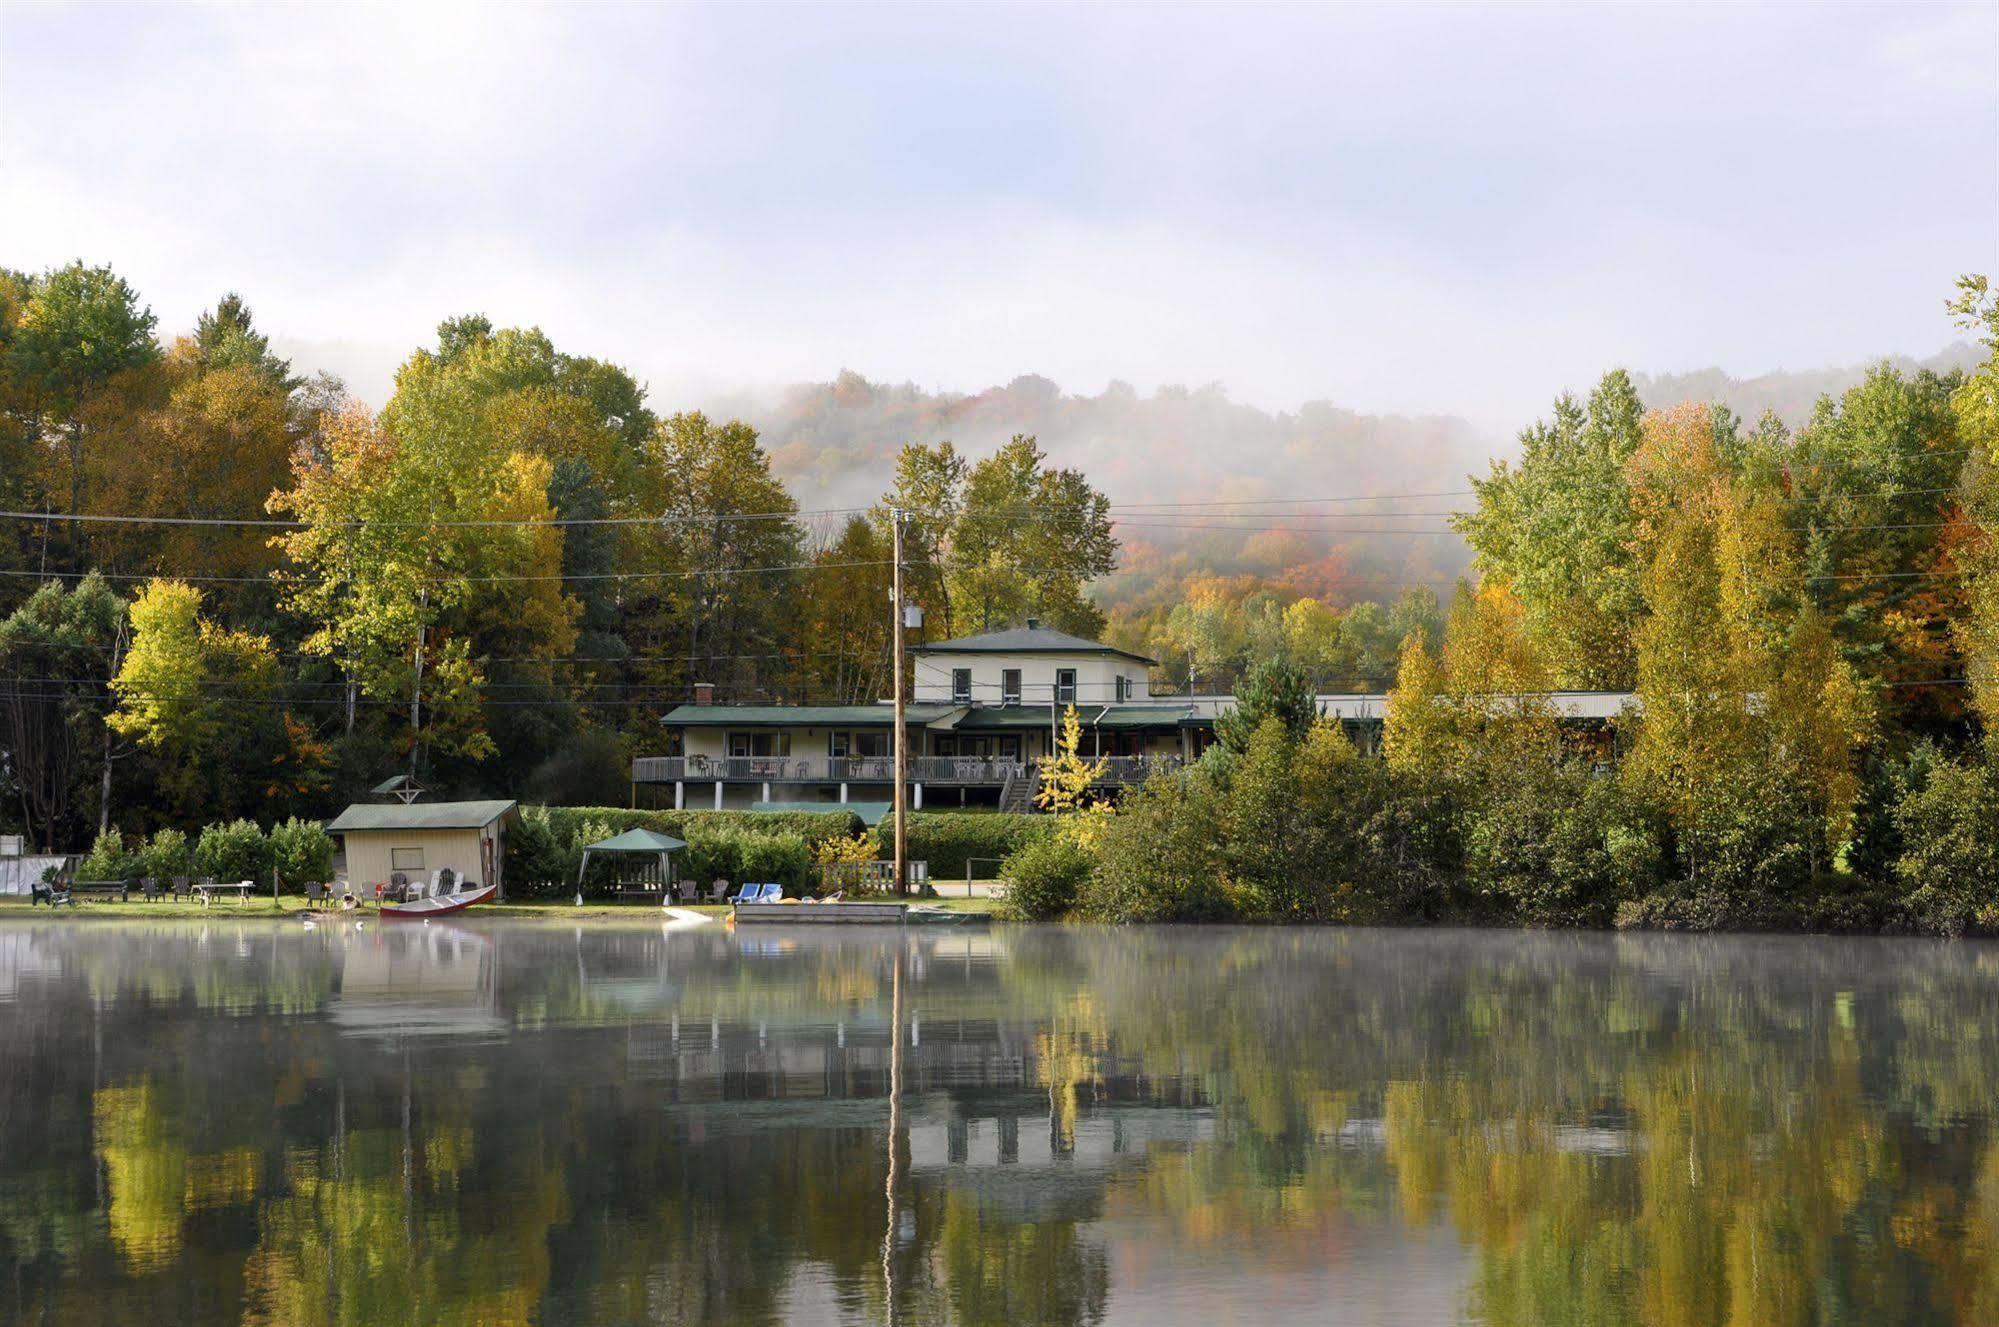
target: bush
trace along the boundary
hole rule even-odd
[[[506,834],[505,879],[509,896],[524,898],[559,896],[571,889],[577,872],[572,843],[555,832],[548,807],[530,806],[522,810]]]
[[[704,829],[742,829],[758,832],[796,833],[811,845],[826,838],[851,836],[864,828],[855,812],[831,803],[824,812],[755,812],[744,810],[687,810],[552,806],[523,808],[523,815],[532,810],[545,811],[550,831],[559,839],[576,839],[578,826],[586,822],[613,834],[637,827],[689,841]]]
[[[1984,763],[1941,762],[1931,768],[1924,785],[1909,792],[1897,808],[1895,820],[1904,846],[1895,868],[1904,907],[1917,927],[1946,934],[1999,929],[1999,782]]]
[[[192,874],[192,854],[185,834],[177,829],[163,828],[156,831],[141,851],[143,874],[164,882]]]
[[[253,820],[240,819],[233,822],[210,824],[202,830],[193,854],[193,867],[196,874],[211,877],[219,882],[246,880],[263,883],[269,879],[270,844],[263,832]]]
[[[1224,882],[1218,809],[1219,793],[1200,770],[1179,777],[1159,774],[1128,796],[1097,830],[1097,862],[1078,894],[1075,911],[1086,919],[1110,922],[1223,920],[1235,914],[1234,904]]]
[[[287,889],[302,890],[308,882],[331,883],[333,875],[334,843],[320,823],[293,817],[273,827],[269,835],[268,848],[271,864],[275,866],[280,880]]]
[[[1607,926],[1622,904],[1654,892],[1660,884],[1664,853],[1658,828],[1616,781],[1569,768],[1552,768],[1498,787],[1472,818],[1466,842],[1467,884],[1508,917],[1539,925]]]
[[[136,881],[146,873],[141,852],[127,849],[121,831],[113,826],[100,833],[78,867],[78,879],[97,881]]]
[[[1003,875],[1007,885],[999,907],[1002,915],[1018,921],[1045,921],[1062,917],[1071,910],[1096,861],[1069,833],[1037,835],[1005,859]]]
[[[1058,821],[1052,816],[993,812],[943,812],[924,811],[909,813],[906,822],[906,847],[909,860],[926,862],[933,881],[964,877],[970,859],[983,859],[976,867],[991,874],[997,865],[1031,842],[1050,836]],[[886,820],[879,830],[887,843],[894,829]]]
[[[681,874],[704,885],[715,878],[735,883],[775,881],[783,885],[788,896],[805,894],[814,877],[811,846],[802,835],[791,832],[764,833],[723,825],[698,825],[689,832],[688,847],[681,856]]]

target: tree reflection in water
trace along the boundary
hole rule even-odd
[[[1992,1130],[1999,1071],[1999,948],[1965,943],[1448,932],[1038,929],[785,938],[529,924],[301,932],[218,921],[202,925],[8,924],[0,948],[0,1319],[28,1322],[485,1323],[876,1321],[999,1323],[1277,1316],[1287,1294],[1335,1311],[1427,1301],[1490,1323],[1999,1322],[1999,1170]]]

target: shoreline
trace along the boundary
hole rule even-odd
[[[0,921],[40,919],[81,923],[144,920],[176,920],[211,921],[224,918],[297,923],[310,911],[336,921],[383,921],[374,907],[368,906],[346,912],[310,907],[302,897],[284,896],[275,902],[267,896],[243,902],[227,901],[204,907],[196,903],[79,900],[74,908],[53,909],[11,896],[0,900]],[[647,904],[585,902],[580,908],[571,899],[483,904],[452,917],[504,918],[516,920],[623,921],[656,923],[668,919],[663,907]],[[997,907],[996,900],[983,897],[961,897],[909,900],[949,911],[991,915]],[[728,904],[702,903],[672,906],[724,919],[730,912]]]

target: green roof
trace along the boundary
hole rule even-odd
[[[855,815],[867,826],[877,825],[892,812],[892,802],[856,802],[842,803],[787,801],[756,801],[750,806],[752,812],[777,814],[788,813],[819,814],[845,812]]]
[[[1148,665],[1156,665],[1156,660],[1113,646],[1036,625],[1032,625],[909,647],[915,653],[1012,654],[1104,654],[1117,656]]]
[[[1189,715],[1189,707],[1179,705],[1150,705],[1100,706],[1078,705],[1076,711],[1084,729],[1125,730],[1179,726]],[[1000,708],[972,709],[951,726],[954,731],[1049,729],[1053,721],[1047,706],[1009,706]]]
[[[352,804],[325,827],[329,833],[368,831],[480,829],[500,819],[515,808],[516,802],[509,800],[470,801],[399,804]]]
[[[642,828],[634,828],[602,841],[588,845],[583,851],[617,853],[669,853],[688,846],[682,840]]]
[[[707,705],[683,704],[666,714],[660,722],[669,726],[738,726],[893,727],[893,706],[880,704],[835,706],[781,705]],[[911,704],[906,707],[906,722],[910,725],[925,724],[954,712],[955,706],[939,704]]]

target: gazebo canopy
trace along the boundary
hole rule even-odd
[[[593,853],[650,858],[657,870],[662,891],[672,880],[671,854],[687,846],[684,841],[642,828],[634,828],[605,840],[586,846],[583,850],[579,866],[578,883],[580,889]]]
[[[602,841],[586,846],[584,852],[651,854],[671,853],[687,846],[684,841],[642,828],[634,828]]]

